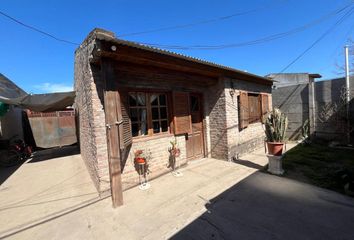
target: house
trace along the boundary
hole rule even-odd
[[[182,164],[207,157],[223,160],[230,160],[263,145],[264,135],[261,121],[262,115],[270,109],[272,100],[271,96],[272,80],[239,70],[179,54],[116,38],[112,32],[99,29],[94,29],[75,52],[75,89],[76,93],[75,108],[79,117],[79,133],[81,153],[97,189],[103,195],[112,192],[113,202],[117,205],[122,204],[122,191],[138,185],[138,175],[134,167],[134,151],[143,150],[149,153],[151,157],[149,163],[150,177],[154,178],[169,171],[168,165],[170,141],[176,140],[181,152],[179,160]]]

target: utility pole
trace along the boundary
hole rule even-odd
[[[344,48],[345,50],[345,68],[346,86],[346,106],[347,124],[347,143],[350,144],[350,106],[350,85],[349,66],[349,48],[347,44]]]

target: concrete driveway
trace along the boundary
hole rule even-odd
[[[354,239],[354,199],[330,191],[292,180],[274,176],[258,171],[213,199],[206,205],[207,211],[170,238],[173,239],[251,239],[312,239],[325,240],[332,239]]]
[[[65,147],[60,149],[52,149],[34,153],[34,157],[22,165],[9,168],[0,168],[0,178],[1,182],[0,191],[0,237],[7,234],[36,224],[60,215],[89,201],[93,201],[98,199],[98,194],[94,187],[76,147]]]
[[[336,193],[291,180],[258,172],[256,171],[268,162],[263,149],[252,154],[245,156],[236,163],[210,159],[205,159],[190,163],[186,168],[182,169],[183,177],[176,177],[171,174],[165,175],[151,182],[151,189],[144,191],[134,188],[124,192],[124,206],[112,210],[110,198],[84,203],[62,214],[47,218],[43,221],[38,221],[34,224],[25,225],[11,232],[3,232],[2,236],[12,239],[155,239],[286,239],[354,239],[354,224],[352,220],[354,215],[354,200]],[[16,221],[16,216],[12,215],[1,215],[1,221],[6,221],[7,217]]]

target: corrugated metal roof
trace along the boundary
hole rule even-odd
[[[193,62],[220,69],[243,75],[260,79],[271,82],[274,82],[271,79],[261,76],[243,71],[233,68],[215,63],[201,59],[174,52],[162,49],[147,45],[136,42],[120,39],[116,38],[114,33],[101,29],[96,28],[91,32],[87,38],[88,39],[90,35],[94,34],[97,39],[109,41],[113,43],[118,45],[122,45],[131,47],[144,50],[161,54],[166,55]]]

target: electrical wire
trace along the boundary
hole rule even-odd
[[[287,65],[279,72],[282,73],[285,71],[300,59],[309,51],[314,47],[323,39],[329,34],[337,27],[342,23],[349,17],[352,15],[354,8],[353,6],[349,11],[348,11],[333,25],[328,29],[318,38],[307,48],[298,56]]]
[[[62,42],[74,45],[79,45],[79,44],[74,42],[59,38],[51,34],[41,30],[37,28],[27,24],[1,11],[0,10],[0,14],[16,23],[34,31],[39,33],[56,40]]]
[[[232,48],[241,47],[259,44],[262,44],[282,38],[283,38],[296,33],[301,32],[309,28],[319,24],[326,20],[339,14],[344,11],[352,5],[352,3],[347,5],[336,10],[317,19],[300,27],[284,32],[279,33],[268,36],[254,40],[237,43],[230,44],[216,45],[191,45],[187,46],[177,45],[168,45],[149,43],[142,42],[138,42],[138,43],[151,46],[165,49],[194,50],[217,50],[227,48]]]
[[[148,30],[137,32],[119,34],[118,37],[123,37],[139,35],[153,33],[172,30],[187,28],[199,25],[207,24],[215,22],[227,20],[236,17],[249,14],[252,13],[265,9],[272,7],[272,6],[276,4],[270,4],[265,6],[252,9],[244,11],[245,12],[240,12],[229,15],[219,17],[205,20],[192,23],[177,25],[159,28]],[[284,0],[281,2],[286,2],[289,0]]]

